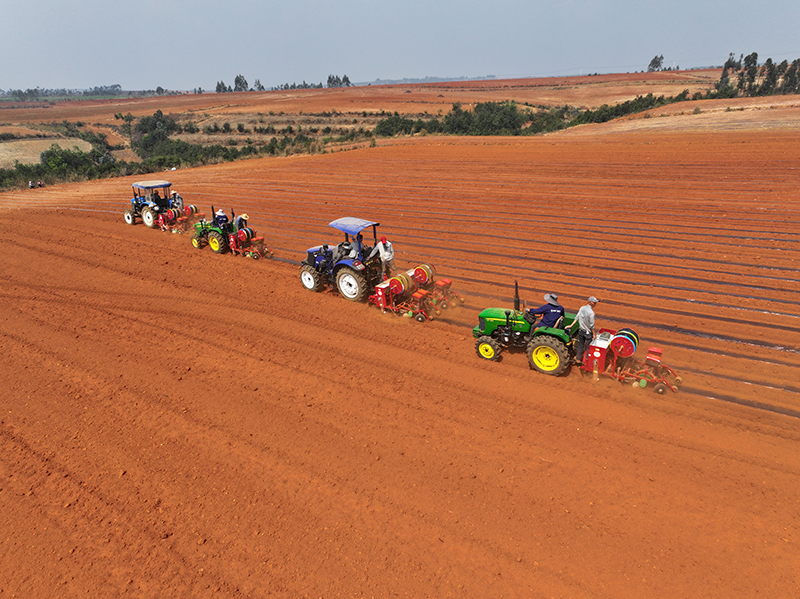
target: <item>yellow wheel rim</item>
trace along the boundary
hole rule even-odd
[[[479,347],[479,352],[481,356],[487,359],[491,359],[495,357],[495,350],[490,344],[486,343],[482,343]]]
[[[560,359],[558,353],[551,348],[545,346],[541,346],[533,350],[532,354],[532,358],[535,365],[542,370],[551,371],[557,369],[560,363]]]
[[[198,248],[199,246],[199,241],[197,238],[193,238],[191,241],[193,247]]]
[[[215,252],[219,250],[220,246],[218,239],[215,237],[211,237],[209,240],[209,245],[211,249]]]

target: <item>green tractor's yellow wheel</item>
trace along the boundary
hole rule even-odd
[[[209,246],[213,252],[220,254],[225,253],[229,249],[223,236],[219,233],[215,231],[211,231],[208,236],[208,240]]]
[[[562,374],[566,369],[569,362],[568,358],[569,354],[567,349],[563,342],[557,338],[549,335],[539,335],[529,342],[527,353],[530,367],[545,374],[556,376]]]
[[[483,358],[490,361],[497,361],[500,356],[501,350],[500,346],[496,340],[488,336],[481,336],[476,343],[476,353]]]
[[[552,371],[558,367],[560,360],[558,354],[548,347],[542,346],[534,349],[532,353],[532,359],[538,369],[548,371]]]

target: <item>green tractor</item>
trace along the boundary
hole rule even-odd
[[[191,240],[192,246],[199,250],[207,244],[213,252],[220,254],[230,252],[236,255],[240,254],[255,259],[271,257],[273,252],[265,245],[263,237],[256,237],[256,231],[247,226],[248,215],[244,214],[237,216],[231,210],[231,221],[223,210],[215,211],[212,205],[213,220],[207,221],[204,217],[194,225],[195,232]]]
[[[501,308],[487,308],[480,312],[478,325],[473,330],[473,336],[476,340],[476,352],[481,358],[492,361],[498,361],[503,350],[525,349],[531,368],[545,374],[557,376],[565,372],[571,361],[574,331],[572,330],[576,315],[565,312],[563,317],[553,327],[537,326],[538,317],[525,310],[520,310],[518,288],[515,282],[515,298],[513,310]]]

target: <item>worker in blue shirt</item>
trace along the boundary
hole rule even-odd
[[[558,296],[553,293],[544,294],[544,299],[547,303],[536,309],[528,309],[528,312],[533,315],[542,315],[541,320],[536,324],[534,328],[545,327],[554,327],[564,315],[564,308],[558,302]]]

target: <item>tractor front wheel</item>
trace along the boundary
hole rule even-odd
[[[560,375],[567,369],[569,362],[569,352],[563,342],[555,337],[548,335],[539,335],[528,343],[527,353],[530,367],[542,373],[554,376]]]
[[[135,216],[132,210],[126,210],[123,215],[125,223],[129,225],[134,225],[135,223]]]
[[[209,235],[208,242],[211,249],[216,253],[220,254],[224,254],[229,248],[222,235],[216,231],[212,231]]]
[[[143,223],[149,228],[154,228],[155,224],[155,214],[150,207],[146,207],[142,209],[141,215]]]
[[[200,236],[196,234],[192,236],[191,241],[192,246],[197,249],[201,249],[203,247],[204,243],[204,239]]]
[[[496,361],[500,358],[501,348],[499,344],[496,340],[489,336],[484,335],[477,340],[475,348],[478,355],[483,358],[490,361]]]
[[[338,273],[336,279],[338,289],[340,293],[345,299],[356,302],[362,301],[366,297],[367,291],[367,284],[364,275],[348,267],[344,267]]]
[[[301,284],[308,290],[316,292],[321,290],[323,286],[319,273],[312,267],[306,264],[301,266],[300,275]]]

